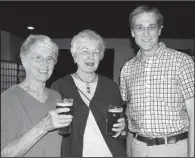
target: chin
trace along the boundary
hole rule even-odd
[[[89,68],[85,69],[85,72],[90,73],[92,73],[96,71],[98,69],[96,68]]]
[[[42,82],[45,82],[51,77],[47,75],[43,76],[40,76],[36,79]]]
[[[140,48],[145,51],[149,51],[153,49],[153,45],[140,45]]]

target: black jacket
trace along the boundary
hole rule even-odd
[[[52,89],[57,90],[63,97],[70,98],[74,98],[74,111],[73,118],[71,135],[67,137],[63,137],[62,141],[61,152],[61,157],[82,157],[83,147],[83,137],[87,119],[88,118],[89,110],[88,106],[84,103],[81,97],[73,80],[71,75],[68,75],[56,81],[52,85]],[[104,76],[98,75],[98,82],[96,90],[94,96],[91,101],[89,106],[94,116],[100,130],[105,140],[105,141],[113,156],[117,156],[124,157],[126,156],[125,143],[125,139],[121,136],[114,138],[110,136],[106,135],[106,116],[109,104],[120,104],[122,100],[119,89],[117,84],[110,79]]]

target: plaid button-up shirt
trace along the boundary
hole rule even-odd
[[[150,137],[156,137],[172,135],[182,133],[188,130],[189,122],[187,113],[185,107],[185,100],[194,97],[194,62],[190,56],[172,49],[167,48],[164,43],[160,42],[160,48],[156,52],[154,56],[142,59],[142,55],[140,51],[138,52],[137,56],[130,60],[125,63],[121,70],[120,83],[121,93],[124,101],[128,101],[128,107],[127,114],[129,122],[128,127],[131,132],[135,132],[142,135]]]

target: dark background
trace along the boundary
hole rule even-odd
[[[128,19],[129,13],[137,6],[143,4],[149,4],[156,7],[160,9],[164,16],[164,26],[161,37],[164,38],[184,38],[195,39],[195,1],[106,1],[60,1],[56,2],[52,1],[44,1],[40,2],[36,1],[32,2],[27,1],[15,2],[9,2],[3,1],[5,2],[0,2],[0,18],[1,28],[6,31],[13,33],[20,37],[25,38],[31,33],[41,34],[45,34],[53,38],[71,38],[80,31],[88,28],[96,31],[105,38],[130,38],[130,35]],[[33,25],[36,29],[32,31],[27,30],[26,28],[29,24]]]
[[[45,34],[52,38],[56,38],[60,39],[65,38],[71,38],[83,29],[91,29],[97,32],[104,38],[131,38],[129,24],[128,20],[129,14],[136,7],[140,5],[147,4],[158,8],[164,16],[164,27],[162,31],[161,38],[178,39],[195,39],[195,1],[76,1],[41,1],[43,2],[35,1],[0,1],[0,28],[5,31],[9,32],[23,39],[32,34]],[[50,79],[48,80],[47,85],[49,87],[53,81],[67,74],[75,72],[77,68],[73,61],[72,57],[68,49],[61,49],[59,55],[58,62],[55,66],[54,71]],[[112,79],[113,79],[114,57],[114,49],[107,49],[103,61],[101,62],[97,72]],[[35,30],[31,31],[25,28],[29,25],[35,26]],[[133,39],[132,44],[135,52],[138,50]]]

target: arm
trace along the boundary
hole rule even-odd
[[[188,132],[189,130],[188,142],[189,140],[188,145],[188,157],[194,157],[194,96],[193,98],[187,99],[185,102],[186,108],[189,118],[189,123],[190,121],[189,125],[189,129]]]
[[[53,130],[54,129],[64,127],[69,125],[72,119],[72,116],[68,115],[58,115],[59,113],[69,111],[69,109],[65,108],[60,108],[53,111],[50,111],[47,116],[43,118],[40,122],[22,136],[10,142],[4,147],[1,150],[1,156],[4,157],[9,157],[22,156],[38,141],[49,131]]]
[[[188,156],[194,156],[194,62],[190,56],[186,55],[184,56],[183,57],[181,61],[183,61],[182,62],[179,69],[179,79],[180,89],[182,93],[183,97],[185,101],[185,104],[189,119],[189,136],[188,140],[189,140],[188,146],[189,152],[188,151]]]
[[[13,142],[7,143],[9,144],[2,149],[1,150],[1,156],[4,157],[13,157],[18,156],[18,157],[23,155],[43,136],[47,133],[42,127],[41,129],[41,125],[40,123],[34,127],[26,133],[21,137],[17,139],[12,141]]]
[[[116,138],[116,137],[120,136],[122,138],[126,138],[127,133],[126,130],[126,117],[124,116],[124,111],[123,114],[122,113],[123,117],[117,120],[119,121],[113,125],[112,131],[115,131],[116,133],[116,135],[112,136]],[[125,104],[127,103],[122,101],[124,100],[122,99],[119,87],[117,83],[115,83],[115,90],[112,91],[116,93],[115,94],[116,98],[119,98],[120,103]],[[123,105],[123,112],[124,110],[125,112],[125,107],[127,106]]]

